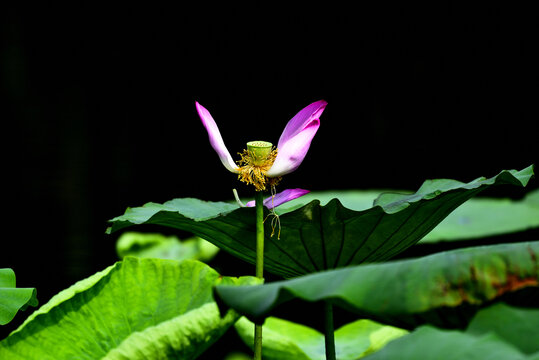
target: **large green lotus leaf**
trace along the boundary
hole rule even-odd
[[[539,199],[539,190],[535,190],[527,195],[524,199],[518,200],[487,198],[481,198],[471,199],[462,205],[449,215],[437,226],[421,240],[421,243],[471,239],[523,231],[530,229],[539,228]]]
[[[14,271],[8,268],[0,269],[0,325],[4,325],[10,322],[15,316],[18,311],[26,309],[29,306],[37,306],[38,304],[35,288],[16,288],[16,279]]]
[[[221,317],[212,296],[212,287],[220,282],[230,285],[255,283],[255,279],[250,277],[240,278],[221,277],[217,272],[205,264],[192,260],[180,262],[171,260],[127,258],[59,293],[35,312],[16,330],[0,343],[0,358],[17,360],[106,359],[191,359],[196,357],[215,341],[239,318],[232,310]]]
[[[265,269],[275,274],[290,277],[357,264],[387,260],[415,244],[459,205],[490,186],[498,184],[509,184],[525,186],[533,174],[533,166],[520,170],[503,171],[490,179],[480,178],[466,184],[453,180],[428,180],[413,194],[402,194],[386,193],[379,196],[371,208],[359,211],[346,208],[335,198],[322,207],[318,199],[292,211],[280,214],[278,222],[271,221],[272,214],[266,213],[270,218],[266,222]],[[125,214],[111,220],[112,224],[108,231],[116,231],[134,224],[158,224],[192,232],[236,256],[251,263],[255,263],[255,212],[253,208],[241,208],[237,205],[223,202],[207,202],[195,199],[175,199],[161,205],[152,203],[136,208],[128,209]],[[281,227],[274,232],[280,234],[280,240],[277,235],[272,237],[272,226]]]
[[[465,332],[441,330],[428,326],[421,326],[413,332],[390,343],[379,351],[365,358],[369,360],[387,359],[412,360],[420,359],[424,360],[479,359],[495,359],[506,360],[535,359],[539,358],[539,320],[539,309],[524,309],[512,307],[502,304],[497,304],[479,311],[470,324],[469,328]]]
[[[467,248],[444,252],[420,258],[374,264],[368,264],[316,273],[284,281],[274,282],[259,286],[233,287],[217,286],[216,291],[222,304],[232,308],[256,322],[262,322],[264,318],[270,316],[276,307],[294,299],[312,302],[319,301],[328,301],[346,309],[357,313],[362,317],[404,328],[411,328],[426,323],[452,328],[463,328],[477,309],[503,297],[520,304],[537,304],[539,296],[539,241],[525,243],[503,244]]]
[[[322,360],[326,359],[325,348],[325,342],[323,334],[309,327],[279,318],[268,317],[263,326],[263,358],[269,360]],[[358,359],[381,348],[390,341],[408,333],[408,331],[394,327],[384,325],[364,319],[355,321],[336,330],[334,334],[337,359],[343,360],[353,360]],[[254,324],[244,317],[235,324],[237,332],[246,344],[252,347],[254,336]]]
[[[167,236],[156,233],[125,232],[118,239],[116,245],[117,254],[121,258],[129,256],[178,260],[192,259],[207,262],[213,258],[219,250],[219,248],[203,239],[198,237],[194,237],[181,241],[175,236]]]

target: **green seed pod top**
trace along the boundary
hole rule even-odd
[[[273,146],[272,143],[264,141],[252,141],[247,143],[247,149],[252,159],[254,165],[262,165],[268,158],[272,151]]]

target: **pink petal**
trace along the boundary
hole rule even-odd
[[[230,154],[225,145],[218,128],[216,123],[211,115],[208,110],[201,105],[196,101],[196,108],[198,113],[201,120],[208,133],[210,143],[213,148],[217,153],[223,165],[230,171],[234,173],[238,173],[238,168],[236,164],[233,160]]]
[[[271,196],[264,200],[264,206],[270,209],[277,207],[285,203],[305,195],[311,191],[297,188],[295,189],[287,189],[277,194],[273,197]],[[246,207],[255,207],[255,201],[250,201],[246,203]]]
[[[296,170],[302,162],[308,151],[312,140],[320,125],[319,119],[328,102],[321,100],[311,104],[302,110],[288,122],[279,140],[277,157],[274,163],[266,174],[269,177],[277,177],[287,174]]]
[[[327,104],[327,102],[323,100],[320,100],[309,105],[297,113],[287,124],[279,140],[277,148],[281,148],[287,141],[305,129],[312,121],[316,119],[318,120],[325,108]]]

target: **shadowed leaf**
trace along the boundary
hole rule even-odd
[[[522,308],[512,307],[502,303],[499,303],[479,311],[470,323],[466,331],[467,333],[478,336],[492,332],[502,339],[506,342],[512,344],[526,354],[533,354],[539,352],[539,308]]]
[[[445,219],[428,234],[424,238],[420,243],[429,243],[441,241],[445,241],[464,240],[513,233],[530,229],[539,228],[539,206],[534,204],[539,197],[539,190],[535,190],[527,195],[524,199],[519,200],[484,198],[471,199],[458,208]]]
[[[481,310],[474,318],[466,332],[441,330],[428,326],[421,326],[413,332],[390,343],[379,351],[365,358],[369,360],[388,359],[417,360],[462,359],[475,359],[528,360],[537,359],[539,354],[539,334],[537,330],[539,326],[539,309],[520,309],[501,304],[497,304],[491,307]],[[525,319],[526,315],[531,317]]]
[[[312,302],[325,300],[357,313],[362,317],[405,328],[411,328],[426,323],[452,328],[463,328],[477,310],[500,298],[509,298],[516,302],[537,304],[539,289],[538,256],[539,242],[505,244],[468,248],[444,252],[420,258],[376,264],[369,264],[323,272],[258,286],[236,287],[217,286],[216,290],[221,302],[256,322],[261,322],[278,306],[294,299]]]

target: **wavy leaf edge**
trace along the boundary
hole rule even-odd
[[[261,281],[251,276],[232,277],[221,275],[214,269],[200,261],[188,259],[181,261],[165,259],[149,259],[129,256],[123,259],[59,292],[27,318],[25,322],[0,342],[0,352],[20,351],[13,354],[21,355],[34,345],[23,345],[22,349],[12,350],[12,346],[16,346],[40,326],[40,322],[48,323],[47,317],[54,311],[78,297],[84,297],[87,292],[92,299],[94,295],[99,296],[100,290],[93,295],[94,287],[106,286],[112,275],[119,279],[128,275],[125,271],[147,267],[158,267],[165,266],[176,271],[187,271],[189,276],[191,271],[195,274],[201,273],[213,284],[209,287],[203,284],[211,294],[213,286],[220,284],[231,286],[243,283],[250,284],[255,284]],[[145,340],[158,337],[172,340],[162,341],[158,338],[156,343],[147,345],[153,348],[159,348],[168,353],[174,347],[187,346],[188,337],[194,334],[202,338],[209,344],[214,341],[240,317],[235,311],[226,312],[221,314],[213,299],[195,308],[188,308],[184,313],[180,313],[155,324],[138,329],[128,334],[114,347],[108,348],[107,358],[126,358],[124,353],[128,350],[135,348],[132,344]],[[199,321],[205,321],[212,326],[205,334],[195,327]],[[179,340],[172,339],[172,335],[179,336],[185,332],[187,338]],[[110,296],[114,289],[108,287],[106,296]],[[205,349],[192,348],[195,353],[199,353]],[[51,318],[52,323],[58,319]],[[31,326],[28,331],[27,326]]]
[[[335,206],[343,210],[352,212],[358,215],[379,208],[387,214],[393,214],[401,211],[416,202],[423,200],[433,200],[442,194],[461,189],[475,189],[480,187],[502,183],[517,185],[525,187],[534,174],[534,164],[520,170],[504,170],[492,178],[479,177],[467,183],[449,179],[437,179],[425,180],[418,190],[414,193],[410,194],[390,192],[382,192],[374,201],[372,207],[364,210],[356,210],[345,207],[338,198],[333,198],[327,204],[321,205],[321,200],[314,200],[301,206],[279,214],[281,216],[304,211],[310,208],[319,206],[323,208]],[[225,202],[214,202],[187,197],[170,200],[162,204],[151,202],[147,203],[140,207],[127,208],[124,214],[109,220],[113,225],[108,227],[106,231],[109,234],[133,224],[141,224],[150,220],[153,216],[162,211],[177,213],[189,219],[199,222],[222,216],[226,216],[235,211],[245,209],[236,204]],[[213,209],[213,214],[197,217],[186,215],[171,205],[180,201],[191,202],[203,205],[208,208],[216,206],[224,210]],[[429,188],[436,182],[449,184],[448,188],[433,190]],[[148,213],[134,221],[132,216],[141,211]],[[385,203],[384,199],[391,196],[399,197],[395,200]],[[248,208],[248,210],[254,211],[254,209]]]

